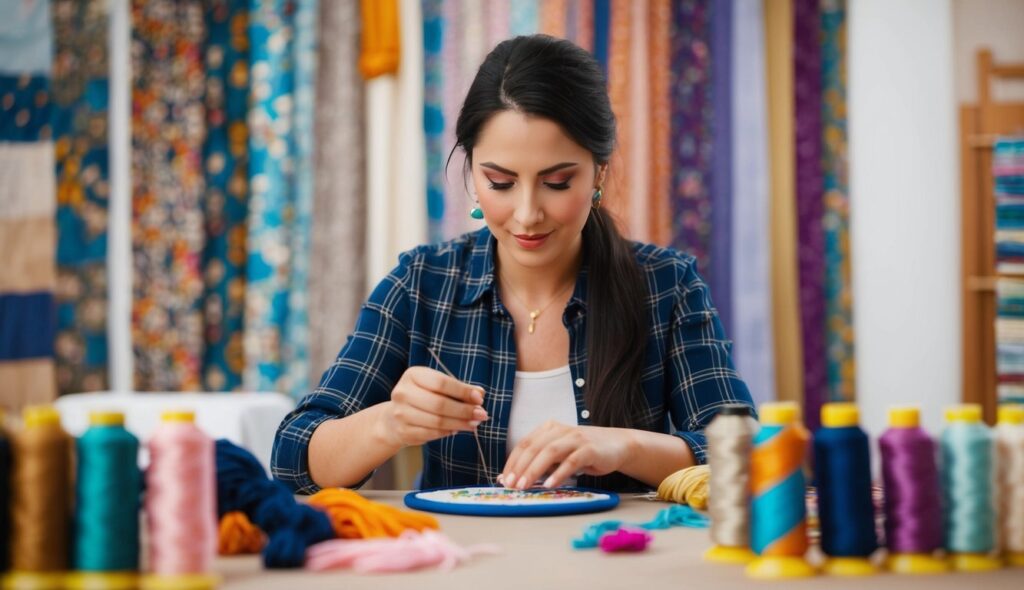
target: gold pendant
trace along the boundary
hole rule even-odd
[[[528,327],[528,333],[533,334],[535,330],[535,319],[539,316],[540,310],[530,311],[530,323]]]

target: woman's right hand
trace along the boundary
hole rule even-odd
[[[461,382],[445,374],[427,367],[418,366],[408,368],[394,387],[381,423],[385,437],[397,446],[408,446],[419,445],[463,431],[472,431],[481,423],[489,418],[482,406],[484,392],[482,388]]]

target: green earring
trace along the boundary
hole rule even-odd
[[[599,208],[600,206],[603,193],[602,189],[598,188],[594,193],[592,199],[592,204],[595,208]]]
[[[481,220],[484,219],[484,215],[482,209],[478,205],[470,210],[470,217],[477,220]]]

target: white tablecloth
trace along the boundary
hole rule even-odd
[[[119,411],[125,413],[127,429],[145,443],[159,423],[162,412],[169,410],[194,410],[198,427],[214,438],[225,438],[249,450],[268,470],[274,434],[281,420],[295,405],[289,397],[275,393],[151,393],[98,392],[66,395],[58,398],[56,405],[61,414],[62,425],[73,436],[79,436],[88,428],[88,416],[91,411]],[[148,457],[143,449],[139,464],[148,464]]]

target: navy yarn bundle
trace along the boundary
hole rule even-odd
[[[11,491],[11,479],[12,457],[10,444],[0,425],[0,572],[5,572],[9,568],[10,560],[10,548],[11,525],[10,516],[12,496]]]
[[[303,566],[306,548],[316,543],[335,538],[334,530],[327,514],[314,507],[296,502],[291,492],[282,484],[268,478],[262,466],[252,454],[224,439],[216,440],[216,456],[218,519],[228,512],[241,511],[268,536],[268,541],[263,551],[263,561],[266,568],[294,568]]]

